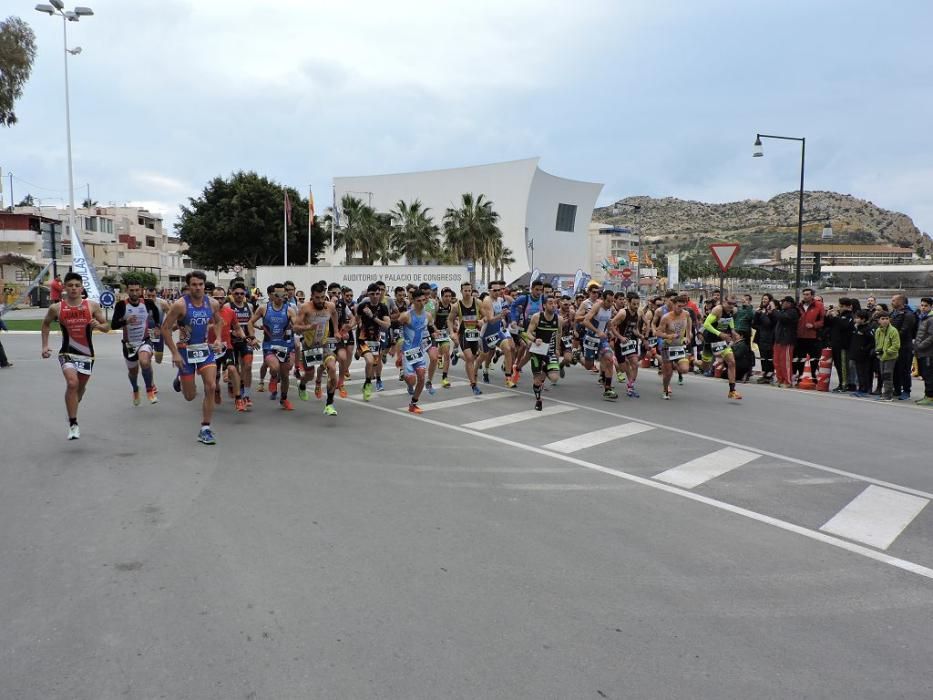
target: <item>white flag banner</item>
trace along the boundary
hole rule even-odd
[[[92,260],[88,257],[82,242],[78,234],[71,226],[71,231],[72,271],[81,275],[84,288],[89,299],[99,303],[102,286],[99,280]]]
[[[667,257],[668,267],[668,288],[673,289],[679,285],[679,254],[673,253],[669,253]]]
[[[532,284],[540,278],[542,274],[540,268],[535,268],[532,272],[530,278],[529,284]]]

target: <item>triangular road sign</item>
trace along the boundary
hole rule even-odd
[[[723,273],[726,273],[740,250],[740,244],[736,243],[717,243],[709,246],[712,255]]]

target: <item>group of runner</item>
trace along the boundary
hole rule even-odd
[[[526,366],[530,368],[535,410],[542,410],[545,384],[556,385],[570,366],[578,364],[597,375],[604,400],[619,398],[612,381],[624,382],[627,397],[638,398],[638,371],[657,362],[662,379],[662,398],[669,400],[674,372],[682,385],[685,374],[721,363],[729,379],[729,399],[742,399],[735,388],[735,364],[732,354],[734,297],[720,299],[701,324],[697,307],[686,295],[672,292],[643,306],[637,292],[616,293],[593,283],[572,298],[537,280],[524,293],[513,293],[502,280],[489,282],[488,291],[477,296],[470,282],[456,290],[427,283],[389,290],[383,282],[371,283],[362,297],[337,283],[315,282],[306,301],[291,281],[268,286],[268,300],[256,302],[243,281],[235,281],[228,290],[211,285],[202,271],[188,273],[185,293],[172,303],[159,298],[155,290],[129,284],[109,323],[97,303],[84,298],[80,274],[65,275],[63,301],[51,306],[42,325],[42,357],[50,357],[49,334],[55,320],[63,332],[59,360],[66,382],[65,403],[69,421],[68,439],[80,438],[76,411],[94,367],[93,331],[120,331],[133,404],[141,404],[140,373],[149,403],[159,403],[152,364],[162,362],[166,348],[177,371],[172,387],[190,401],[198,397],[197,376],[202,384],[200,443],[215,444],[211,421],[225,383],[238,413],[251,411],[254,354],[263,356],[255,391],[267,393],[285,411],[295,410],[288,396],[294,379],[299,399],[323,398],[323,414],[336,417],[335,396],[347,397],[346,383],[353,359],[364,361],[363,401],[384,390],[383,372],[394,366],[410,395],[408,411],[419,415],[423,391],[433,396],[438,370],[442,389],[450,387],[449,372],[462,358],[472,393],[480,396],[495,366],[501,366],[506,387],[516,387]]]

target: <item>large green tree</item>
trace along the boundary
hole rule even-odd
[[[482,194],[475,196],[471,193],[463,193],[459,207],[446,209],[443,224],[446,245],[454,259],[463,262],[472,262],[482,266],[483,280],[488,282],[490,269],[500,268],[511,263],[505,263],[506,258],[510,259],[513,252],[502,246],[502,233],[498,226],[499,214],[493,209],[493,203]]]
[[[393,223],[392,244],[399,256],[404,256],[409,264],[422,265],[432,259],[438,258],[440,254],[440,241],[439,230],[430,214],[430,208],[425,208],[419,199],[408,202],[400,199],[391,213]]]
[[[0,23],[0,124],[9,127],[17,122],[14,106],[16,101],[23,94],[23,88],[29,77],[36,54],[36,44],[34,32],[25,21],[16,17],[9,17]]]
[[[291,208],[291,222],[288,228],[288,264],[301,265],[307,264],[308,201],[293,188],[284,188],[279,184],[252,171],[238,171],[228,179],[216,177],[207,184],[199,197],[189,199],[189,204],[181,206],[181,216],[175,227],[183,242],[188,245],[188,253],[196,265],[209,269],[228,270],[236,264],[250,269],[260,265],[283,265],[284,191],[287,189]],[[325,234],[316,216],[311,229],[311,263],[315,264],[324,246]]]

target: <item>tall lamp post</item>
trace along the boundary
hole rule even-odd
[[[74,10],[65,10],[63,0],[50,0],[50,4],[36,4],[35,9],[40,12],[53,16],[57,14],[63,18],[63,34],[65,89],[65,108],[68,174],[69,192],[69,230],[77,235],[75,207],[70,118],[70,102],[68,72],[68,55],[78,55],[81,51],[80,46],[69,50],[67,40],[67,22],[79,22],[80,18],[94,15],[92,8],[81,6],[75,7]],[[53,259],[56,252],[53,250]]]
[[[621,202],[617,202],[613,207],[612,213],[616,216],[619,212],[619,207],[626,207],[633,210],[635,217],[635,228],[637,232],[637,236],[638,258],[636,264],[636,288],[640,293],[641,287],[641,279],[640,270],[642,255],[642,232],[638,222],[638,214],[641,209],[641,205],[634,205]]]
[[[799,301],[800,296],[801,274],[802,240],[803,214],[805,161],[805,138],[763,134],[758,133],[754,145],[753,157],[763,157],[762,138],[784,140],[799,141],[801,145],[801,159],[798,213],[798,226],[796,256],[795,291],[795,298]]]

